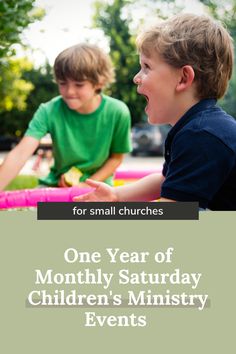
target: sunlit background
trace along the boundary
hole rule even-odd
[[[97,43],[109,52],[109,46],[101,28],[92,28],[92,18],[95,10],[94,5],[95,0],[42,0],[37,0],[35,5],[45,9],[45,17],[41,20],[31,25],[24,31],[23,36],[25,43],[29,45],[31,49],[27,51],[27,55],[33,59],[36,65],[42,64],[47,59],[51,65],[58,53],[67,47],[82,41],[88,41],[92,43]],[[140,23],[144,22],[149,23],[156,19],[155,8],[155,2],[146,0],[145,4],[141,2],[139,6],[132,10],[132,21],[133,27],[139,27]],[[175,2],[177,6],[183,6],[183,11],[188,12],[201,13],[204,11],[202,5],[196,0],[180,0]],[[169,2],[162,2],[162,11],[167,17],[170,10]],[[102,3],[109,3],[109,0],[103,0]]]

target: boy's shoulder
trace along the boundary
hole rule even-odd
[[[40,114],[44,114],[49,117],[52,115],[52,111],[55,116],[56,113],[61,114],[63,111],[64,113],[65,106],[64,102],[61,96],[57,96],[48,101],[40,104],[39,108],[37,112]]]
[[[114,111],[122,111],[126,113],[129,112],[128,106],[122,101],[116,98],[103,94],[102,95],[105,105],[108,109],[112,109]]]
[[[216,106],[209,109],[203,110],[199,116],[195,121],[194,125],[197,129],[207,131],[212,134],[221,135],[222,132],[228,132],[228,134],[236,134],[236,120],[219,106]]]
[[[227,113],[219,106],[216,105],[202,110],[199,112],[193,115],[185,125],[179,132],[185,135],[186,134],[193,136],[194,134],[194,139],[198,139],[199,143],[203,139],[207,139],[209,135],[217,140],[222,142],[226,146],[227,146],[236,153],[236,120],[232,116]]]
[[[63,100],[61,96],[58,96],[54,97],[50,100],[41,104],[41,107],[42,105],[45,109],[49,108],[49,109],[53,107],[60,106],[62,104]]]

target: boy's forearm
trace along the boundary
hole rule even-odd
[[[3,190],[20,171],[29,157],[30,157],[38,145],[38,141],[36,139],[29,137],[27,137],[22,139],[22,140],[14,149],[9,152],[5,159],[0,167],[0,191]]]
[[[112,154],[102,167],[98,170],[94,174],[90,176],[90,180],[91,179],[98,181],[103,181],[105,180],[113,174],[120,165],[122,162],[124,155],[125,154]]]
[[[160,198],[161,188],[163,182],[165,178],[162,174],[152,174],[141,179],[136,182],[131,183],[124,186],[118,187],[114,187],[113,190],[117,197],[117,201],[151,201]]]
[[[18,154],[16,155],[15,156],[14,151],[11,151],[7,156],[3,163],[0,167],[0,190],[3,190],[10,182],[19,172],[22,166],[22,165],[20,162]]]

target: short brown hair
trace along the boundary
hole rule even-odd
[[[56,80],[65,80],[69,79],[77,81],[83,81],[87,80],[95,85],[99,84],[103,87],[114,81],[114,70],[109,56],[102,50],[98,46],[85,43],[81,43],[68,48],[63,51],[56,57],[54,65],[54,74]]]
[[[154,53],[158,53],[162,57],[165,62],[174,67],[179,68],[185,65],[191,65],[195,73],[195,80],[198,98],[202,99],[207,98],[221,98],[226,92],[233,68],[233,41],[226,29],[218,22],[207,16],[190,14],[180,14],[169,19],[143,32],[137,39],[137,46],[139,51],[149,56]]]

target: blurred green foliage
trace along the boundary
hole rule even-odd
[[[22,75],[28,70],[32,69],[32,65],[26,58],[18,59],[14,56],[15,52],[14,47],[15,44],[21,44],[22,41],[21,36],[22,31],[31,23],[43,17],[44,11],[41,9],[34,7],[35,0],[5,0],[0,2],[0,95],[1,99],[0,104],[0,112],[6,112],[14,110],[12,109],[23,110],[26,108],[26,99],[30,92],[33,88],[33,84],[29,81],[25,80]]]
[[[21,33],[28,25],[36,20],[41,19],[44,15],[44,10],[34,7],[35,0],[1,0],[0,3],[0,58],[12,55],[12,45],[17,43],[21,43]]]
[[[133,82],[133,77],[139,70],[139,60],[136,49],[135,42],[135,36],[130,33],[129,23],[123,16],[123,8],[130,2],[126,0],[113,0],[115,1],[107,3],[102,1],[97,1],[95,5],[94,26],[102,29],[109,40],[111,58],[115,67],[116,81],[111,87],[111,95],[116,98],[120,99],[128,105],[131,112],[132,119],[132,123],[140,121],[143,114],[144,102],[145,102],[144,98],[137,95],[136,86]]]
[[[23,71],[22,76],[23,80],[32,84],[33,88],[29,94],[26,100],[26,107],[23,111],[15,108],[10,111],[5,111],[0,113],[0,135],[11,135],[22,136],[27,127],[30,120],[40,104],[41,103],[46,102],[57,95],[58,95],[57,85],[54,83],[53,78],[52,69],[50,65],[46,62],[45,66],[38,68],[32,68],[31,70]]]
[[[27,58],[19,58],[21,59],[13,58],[6,58],[1,60],[0,77],[0,92],[2,98],[0,102],[0,112],[6,111],[10,111],[15,108],[19,110],[24,110],[26,107],[26,100],[28,95],[33,88],[33,84],[23,79],[22,73],[32,69],[33,65],[29,61]]]

